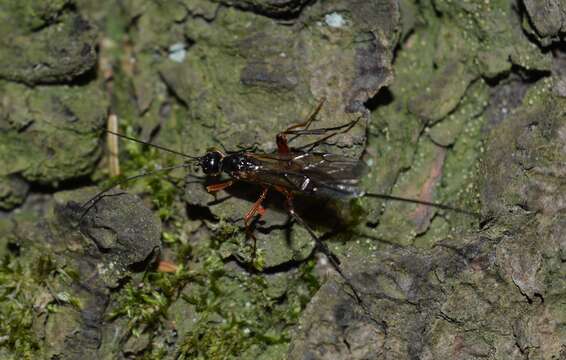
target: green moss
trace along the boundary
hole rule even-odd
[[[0,261],[0,348],[4,348],[15,356],[26,359],[35,359],[42,353],[42,344],[41,337],[37,330],[36,324],[38,317],[47,312],[57,311],[58,305],[63,306],[67,303],[79,306],[77,299],[65,293],[56,293],[50,284],[56,283],[58,268],[51,256],[45,253],[41,254],[32,249],[20,249],[29,253],[24,256],[18,256],[11,252],[4,255]]]
[[[40,288],[39,284],[35,281],[35,276],[31,273],[31,269],[23,265],[20,260],[6,257],[0,261],[0,297],[0,339],[2,339],[0,346],[8,348],[10,352],[26,359],[31,359],[35,357],[41,346],[36,334],[32,331],[33,320],[35,313],[33,309],[34,301],[34,295]]]
[[[0,110],[0,118],[8,120],[2,122],[3,130],[0,134],[0,161],[3,165],[0,171],[0,175],[20,174],[26,180],[46,184],[55,185],[62,181],[86,175],[91,171],[100,154],[97,135],[98,130],[106,119],[106,102],[103,94],[94,83],[84,87],[61,86],[41,87],[32,90],[24,86],[12,83],[0,84],[6,92]]]
[[[130,282],[122,288],[119,295],[116,299],[117,303],[113,309],[109,313],[108,320],[113,320],[121,316],[128,318],[128,327],[134,336],[139,337],[145,330],[149,331],[159,327],[159,323],[164,317],[172,296],[176,286],[172,286],[169,275],[161,273],[149,273],[147,278],[143,281],[139,283]]]
[[[216,359],[239,358],[244,354],[244,358],[252,358],[274,345],[286,345],[290,339],[289,329],[298,321],[300,313],[318,286],[318,282],[312,275],[313,262],[304,264],[298,277],[287,284],[288,288],[284,297],[273,297],[269,294],[280,294],[280,292],[271,292],[269,283],[264,275],[233,274],[227,273],[218,267],[207,265],[212,271],[205,281],[199,283],[194,289],[184,296],[185,300],[196,307],[198,321],[186,335],[179,351],[180,359]]]
[[[142,281],[131,281],[122,288],[113,306],[108,320],[127,319],[129,329],[134,337],[165,330],[163,321],[173,319],[177,329],[186,329],[185,333],[179,334],[181,344],[178,350],[179,358],[196,359],[237,358],[247,352],[250,358],[273,346],[286,345],[290,339],[289,330],[297,321],[302,310],[320,284],[313,274],[314,261],[304,263],[297,274],[284,275],[275,282],[266,275],[250,275],[245,272],[229,270],[221,255],[220,245],[223,240],[217,237],[223,232],[217,232],[211,243],[196,245],[195,253],[200,259],[197,263],[189,262],[189,271],[183,266],[174,274],[148,272]],[[158,338],[154,338],[144,352],[146,356],[159,352]],[[168,245],[175,247],[180,242],[174,241]],[[175,315],[183,313],[183,318]]]
[[[0,7],[0,15],[3,24],[7,21],[17,24],[16,28],[22,32],[30,32],[56,20],[60,15],[64,8],[72,2],[69,0],[47,0],[45,1],[23,0],[21,1],[4,1]]]
[[[19,4],[19,1],[3,1],[0,5],[0,32],[14,36],[0,38],[0,43],[4,50],[0,55],[0,78],[31,84],[60,83],[68,82],[94,68],[96,61],[96,48],[97,32],[94,26],[66,5],[71,2],[63,0],[35,1],[27,1],[23,8],[9,6],[5,10],[5,4]],[[45,9],[40,8],[45,5]],[[38,10],[37,14],[33,13]]]
[[[29,189],[29,185],[25,181],[18,177],[12,176],[0,176],[0,209],[11,209],[23,203],[28,193]]]
[[[434,7],[426,2],[419,5],[404,4],[405,11],[416,14],[413,33],[409,33],[395,59],[395,79],[389,88],[391,102],[377,108],[373,115],[367,149],[370,172],[364,181],[367,191],[385,193],[392,191],[399,196],[426,199],[425,187],[432,191],[431,201],[469,209],[477,209],[477,164],[481,152],[480,131],[485,119],[483,114],[488,102],[489,87],[479,78],[478,62],[479,50],[485,48],[485,43],[506,42],[505,34],[497,31],[496,26],[506,29],[512,25],[502,9],[506,5],[498,2],[461,4],[435,3]],[[373,199],[365,199],[361,202],[368,212],[368,223],[376,229],[359,228],[360,232],[379,240],[407,245],[430,246],[450,233],[468,228],[475,219],[456,214],[404,204],[378,202]],[[525,39],[504,45],[509,52],[532,48]],[[431,171],[436,165],[440,176],[436,178]],[[499,9],[493,13],[484,13],[492,7]],[[499,75],[511,67],[510,62],[505,69],[499,70]],[[425,215],[426,211],[437,215]],[[434,219],[440,215],[444,219]],[[434,184],[426,184],[434,180]]]
[[[434,4],[436,10],[443,14],[443,25],[447,25],[445,33],[451,37],[454,29],[461,39],[460,44],[455,49],[462,50],[457,52],[448,51],[442,52],[442,56],[460,56],[464,54],[467,61],[472,61],[480,72],[487,77],[493,77],[508,72],[513,64],[518,65],[526,69],[549,70],[551,61],[549,54],[541,52],[537,47],[532,44],[522,30],[519,21],[520,16],[510,3],[505,0],[466,2],[457,3],[450,1],[439,1]],[[445,39],[451,42],[451,39]]]
[[[176,327],[186,329],[186,333],[179,334],[181,344],[178,350],[180,358],[223,358],[229,353],[234,359],[245,353],[258,354],[274,345],[282,352],[290,339],[289,328],[297,322],[302,310],[318,287],[318,282],[313,273],[314,262],[305,263],[298,274],[288,274],[274,282],[268,279],[269,275],[250,275],[243,271],[229,271],[226,266],[235,266],[230,261],[234,256],[260,271],[264,263],[264,254],[260,251],[253,258],[251,244],[239,227],[227,222],[221,222],[212,226],[212,235],[199,242],[188,245],[182,234],[183,215],[169,210],[179,194],[176,187],[170,187],[169,180],[157,176],[140,181],[145,185],[134,185],[134,189],[150,185],[152,197],[161,192],[167,195],[159,196],[152,203],[158,213],[166,213],[170,215],[165,217],[167,230],[164,234],[166,251],[176,254],[175,261],[180,268],[175,274],[148,272],[141,281],[130,281],[121,289],[111,310],[108,320],[115,321],[121,318],[127,319],[129,331],[135,336],[165,331],[164,320],[172,318],[179,322]],[[128,159],[124,164],[124,176],[138,172],[139,167],[152,168],[158,154],[152,149],[145,149],[136,144],[127,144],[124,149]],[[158,338],[152,338],[143,354],[153,356],[164,351],[160,346]],[[184,313],[193,308],[191,318],[178,318],[176,313]],[[179,291],[183,296],[177,298]]]

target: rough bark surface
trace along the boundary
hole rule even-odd
[[[566,359],[566,58],[565,45],[566,3],[551,1],[267,0],[92,1],[76,0],[5,0],[0,5],[0,229],[0,358],[93,359],[163,358],[178,359]],[[222,179],[205,178],[190,166],[165,173],[162,169],[184,160],[156,149],[120,141],[118,147],[108,147],[104,133],[110,113],[116,115],[120,132],[197,157],[211,149],[275,152],[275,133],[304,120],[323,98],[327,99],[310,129],[338,127],[359,118],[353,129],[327,140],[318,149],[363,160],[369,167],[363,182],[365,191],[441,203],[479,213],[476,217],[422,205],[388,202],[369,197],[340,201],[298,197],[296,208],[341,262],[342,277],[318,251],[308,231],[288,219],[282,196],[270,191],[264,206],[268,211],[252,225],[258,243],[255,255],[242,220],[262,188],[242,182],[213,195],[205,187]],[[138,178],[91,201],[96,192],[126,178],[149,172],[157,174]],[[316,135],[293,140],[294,147],[312,142]],[[119,166],[122,178],[109,180]]]

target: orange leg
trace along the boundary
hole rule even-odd
[[[264,201],[266,197],[268,192],[268,188],[263,188],[262,192],[257,200],[246,214],[244,218],[245,227],[247,235],[253,240],[253,257],[255,257],[256,251],[256,243],[257,239],[250,228],[250,221],[258,212],[260,216],[264,216],[265,210],[262,206],[262,202]]]
[[[311,113],[304,122],[290,126],[285,131],[278,133],[276,137],[276,141],[278,148],[278,152],[281,154],[285,154],[289,153],[289,148],[287,138],[289,132],[295,129],[302,128],[307,129],[315,118],[321,109],[323,105],[327,98],[322,98],[317,106]]]
[[[221,183],[209,185],[206,187],[208,192],[212,192],[211,193],[220,191],[225,189],[233,185],[234,181],[233,180],[229,180]]]

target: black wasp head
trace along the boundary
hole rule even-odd
[[[220,151],[214,150],[204,155],[200,160],[200,165],[203,171],[206,175],[210,175],[215,176],[220,174],[222,170],[222,162],[224,155]]]

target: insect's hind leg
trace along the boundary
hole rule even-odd
[[[312,228],[296,213],[293,202],[293,195],[286,189],[277,187],[276,190],[280,192],[285,196],[287,209],[290,216],[298,223],[303,226],[315,241],[316,245],[316,248],[326,255],[333,267],[342,278],[352,291],[354,297],[358,303],[367,313],[368,311],[358,291],[351,281],[348,276],[345,275],[341,268],[339,259],[337,257],[316,234]]]
[[[315,129],[311,131],[320,130],[320,134],[324,134],[325,132],[334,131],[328,134],[321,138],[311,143],[306,144],[296,148],[302,150],[307,149],[306,152],[312,151],[319,145],[323,143],[329,139],[337,135],[341,134],[346,133],[352,129],[357,123],[361,118],[360,116],[354,120],[350,122],[343,125],[331,128]],[[292,140],[295,138],[291,139]]]
[[[332,127],[313,129],[308,128],[320,110],[325,100],[324,98],[319,104],[319,105],[311,115],[305,122],[291,126],[284,131],[277,134],[277,138],[278,152],[281,154],[286,154],[290,152],[289,144],[300,136],[309,135],[324,135],[322,138],[302,146],[295,148],[301,150],[307,149],[307,152],[311,151],[318,146],[334,136],[348,132],[357,124],[362,117],[361,116],[349,122],[342,125]],[[287,135],[293,135],[291,138],[287,139]]]
[[[314,120],[322,108],[322,107],[326,101],[326,97],[323,97],[319,102],[317,106],[306,119],[304,122],[297,124],[292,125],[286,129],[283,133],[288,133],[293,130],[302,128],[304,129],[308,129],[310,125]]]
[[[322,108],[327,99],[324,96],[319,102],[317,106],[306,119],[306,120],[301,123],[296,124],[289,126],[285,131],[279,132],[276,136],[276,140],[278,148],[278,152],[281,154],[289,153],[289,150],[287,136],[289,134],[293,134],[297,131],[294,129],[308,129]]]
[[[281,188],[277,188],[278,191],[282,193],[285,197],[287,210],[289,214],[293,219],[307,230],[311,236],[315,241],[317,248],[328,257],[330,261],[339,273],[342,275],[342,272],[340,268],[340,261],[315,233],[313,229],[296,213],[293,202],[293,196],[288,190]]]

